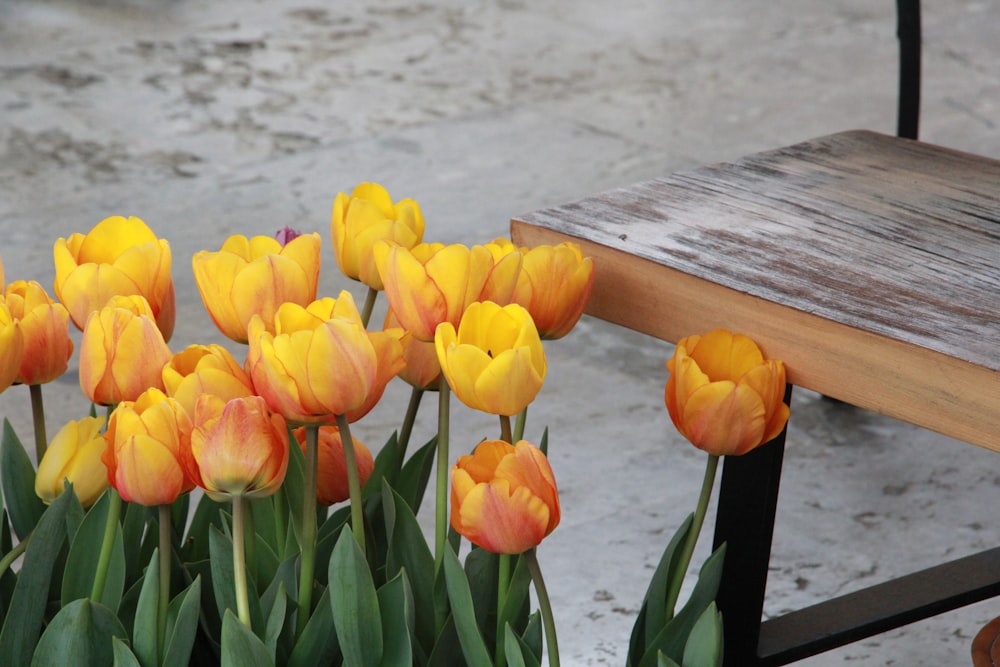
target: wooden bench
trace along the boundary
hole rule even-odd
[[[588,313],[671,342],[718,327],[749,334],[767,355],[784,360],[790,383],[1000,452],[1000,161],[867,131],[851,131],[639,184],[518,217],[511,222],[512,239],[523,246],[574,240],[595,260],[596,282]],[[726,620],[726,664],[739,666],[784,664],[1000,593],[1000,547],[766,621],[761,621],[784,444],[783,436],[747,456],[725,460],[715,540],[729,543],[719,603]]]

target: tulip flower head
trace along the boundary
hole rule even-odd
[[[0,392],[5,390],[14,383],[19,374],[24,353],[24,338],[20,322],[12,316],[4,298],[0,297]]]
[[[548,461],[540,449],[525,441],[519,441],[515,447],[499,439],[480,443],[472,455],[461,456],[452,469],[451,524],[455,530],[474,544],[494,553],[505,554],[519,554],[536,546],[555,529],[560,520],[560,506],[555,479]]]
[[[56,274],[54,287],[57,298],[66,306],[75,325],[82,330],[91,313],[104,307],[113,296],[139,295],[146,299],[164,339],[168,342],[174,329],[176,306],[171,270],[172,257],[169,243],[156,237],[150,228],[139,218],[114,216],[101,221],[86,235],[78,233],[56,241],[53,252]]]
[[[163,389],[162,370],[171,358],[171,353],[153,319],[151,310],[142,296],[113,297],[105,307],[91,314],[85,326],[80,347],[80,385],[85,395],[93,402],[100,405],[111,405],[125,401],[134,401],[149,388]]]
[[[181,352],[175,354],[163,368],[162,377],[167,394],[177,399],[192,418],[195,413],[195,407],[200,394],[211,394],[227,401],[233,398],[253,395],[254,391],[252,383],[245,370],[225,348],[214,345],[191,345]]]
[[[413,199],[402,199],[394,204],[388,192],[383,186],[373,183],[362,183],[355,188],[349,197],[346,193],[339,193],[335,199],[331,219],[331,232],[335,257],[341,270],[346,276],[359,281],[376,290],[382,290],[384,286],[374,260],[373,247],[377,241],[386,241],[404,248],[411,248],[421,242],[424,230],[424,221],[419,205]]]
[[[74,347],[68,331],[69,313],[63,305],[52,301],[39,283],[20,280],[7,285],[4,294],[11,316],[19,321],[24,338],[22,361],[16,382],[31,385],[37,385],[51,382],[66,372]]]
[[[328,506],[347,500],[349,496],[349,489],[346,465],[342,441],[339,429],[333,425],[324,425],[319,427],[318,450],[318,458],[317,499],[319,503]],[[352,438],[354,446],[359,479],[362,488],[372,474],[374,467],[373,457],[369,449],[356,438]],[[303,453],[306,453],[306,427],[300,427],[292,431]]]
[[[665,390],[665,403],[674,425],[693,445],[714,455],[742,455],[777,436],[784,427],[789,416],[789,408],[783,402],[786,383],[785,370],[781,361],[765,359],[756,344],[746,336],[718,329],[701,336],[690,336],[680,341],[666,367],[670,374]]]
[[[399,377],[415,388],[427,391],[438,391],[441,375],[441,368],[434,343],[420,340],[407,331],[399,338],[402,349],[402,356],[406,364],[398,373]],[[387,311],[384,329],[391,330],[399,327],[398,320],[390,307]]]
[[[286,301],[304,306],[316,299],[320,263],[320,238],[317,233],[299,235],[283,245],[273,237],[261,236],[250,238],[240,235],[229,236],[218,252],[200,251],[193,256],[192,263],[195,280],[205,306],[215,324],[224,335],[237,342],[244,343],[248,342],[248,325],[254,314],[261,318],[267,331],[274,332],[274,318],[278,308]]]
[[[186,460],[190,455],[191,422],[181,405],[158,389],[151,388],[141,394],[136,400],[120,403],[112,413],[107,430],[104,435],[106,446],[102,459],[107,469],[108,480],[125,501],[138,503],[145,506],[168,505],[194,487],[194,481],[187,471],[188,467]]]
[[[58,432],[49,445],[39,465],[35,480],[35,494],[48,505],[63,492],[66,480],[72,483],[74,492],[84,508],[91,507],[109,485],[107,470],[102,460],[106,444],[101,432],[105,422],[105,417],[87,417],[80,420],[70,421]]]
[[[279,415],[271,413],[263,399],[258,396],[241,397],[226,401],[210,395],[202,395],[197,402],[190,448],[189,471],[192,478],[214,500],[224,502],[236,496],[259,498],[270,496],[279,488],[284,479],[289,457],[287,428],[285,420]]]
[[[478,302],[469,306],[457,330],[448,321],[439,326],[435,340],[438,360],[450,387],[463,403],[472,408],[492,414],[514,416],[533,401],[542,386],[547,370],[545,355],[539,335],[526,309],[519,305],[512,304],[502,307],[492,302]]]

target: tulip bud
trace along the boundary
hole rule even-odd
[[[63,492],[66,480],[72,483],[75,494],[84,508],[90,508],[109,485],[107,470],[101,458],[107,445],[100,432],[105,422],[104,417],[87,417],[80,420],[68,422],[54,437],[39,465],[35,480],[35,493],[48,505]]]

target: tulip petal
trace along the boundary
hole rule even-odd
[[[730,381],[720,381],[707,384],[693,392],[684,406],[682,418],[684,435],[696,446],[714,455],[740,455],[760,444],[765,429],[765,409],[759,395],[746,385],[739,386]]]
[[[111,216],[98,223],[83,239],[76,256],[79,263],[112,263],[130,247],[150,242],[157,242],[156,236],[144,221],[136,217]]]
[[[754,367],[764,363],[763,355],[753,340],[743,334],[734,334],[722,329],[716,329],[706,334],[693,346],[688,347],[690,355],[706,375],[714,381],[721,380],[737,380]]]
[[[542,387],[543,379],[533,366],[531,349],[527,347],[520,347],[515,349],[504,351],[484,368],[475,381],[474,392],[478,404],[487,407],[481,408],[493,414],[512,416],[517,414],[533,401]]]
[[[184,491],[186,478],[174,453],[151,435],[137,434],[128,438],[115,448],[116,468],[116,479],[111,481],[126,502],[136,502],[145,506],[157,506],[171,503]]]
[[[545,536],[549,520],[549,507],[526,488],[517,488],[511,493],[510,484],[505,480],[496,480],[490,483],[476,485],[466,496],[460,507],[460,520],[463,527],[463,535],[477,545],[494,553],[519,554],[538,545]]]

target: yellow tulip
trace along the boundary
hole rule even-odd
[[[226,349],[218,345],[191,345],[181,352],[175,354],[163,368],[162,377],[167,394],[177,399],[192,418],[198,397],[203,394],[212,394],[225,401],[254,394],[252,382],[244,369]]]
[[[80,385],[84,393],[92,402],[102,405],[112,405],[125,401],[134,401],[149,388],[163,389],[162,369],[170,361],[171,353],[154,321],[148,305],[143,297],[115,297],[103,308],[91,314],[85,326],[80,346]]]
[[[5,288],[5,299],[12,317],[19,320],[24,339],[23,344],[24,352],[16,382],[31,385],[44,384],[56,379],[66,372],[73,348],[68,329],[69,313],[63,305],[52,301],[38,282],[14,281]]]
[[[269,411],[264,400],[258,396],[239,397],[226,401],[211,395],[203,395],[198,400],[191,439],[190,473],[195,482],[213,499],[222,502],[237,496],[259,498],[270,496],[281,486],[286,473],[289,455],[287,425],[282,417]]]
[[[390,334],[366,332],[352,296],[344,290],[336,299],[324,298],[303,307],[291,303],[280,306],[275,321],[276,334],[269,333],[258,315],[251,320],[247,367],[256,390],[272,410],[297,423],[319,423],[362,408],[372,391],[379,391],[380,367],[398,366],[401,350],[397,339],[393,346]]]
[[[139,395],[136,400],[123,402],[112,412],[107,430],[104,435],[106,446],[102,459],[107,469],[108,480],[125,501],[138,503],[148,507],[170,504],[194,487],[194,481],[187,471],[190,466],[186,460],[190,455],[191,422],[184,410],[176,400],[168,397],[158,389],[152,388]]]
[[[558,526],[561,516],[557,487],[549,462],[540,449],[523,440],[513,446],[501,440],[480,442],[472,455],[461,456],[452,469],[451,524],[458,533],[480,547],[498,554],[519,554],[536,546]]]
[[[714,455],[741,455],[776,437],[784,427],[789,416],[789,407],[782,402],[786,384],[785,370],[781,361],[765,359],[757,345],[749,337],[718,329],[701,336],[690,336],[680,341],[666,367],[670,374],[665,390],[665,404],[676,427],[693,445]]]
[[[437,326],[446,321],[457,327],[468,305],[477,301],[492,300],[499,303],[507,303],[513,290],[520,266],[520,255],[512,254],[495,261],[489,249],[484,246],[474,246],[470,249],[462,245],[420,244],[411,249],[380,242],[375,245],[375,260],[384,283],[385,291],[389,304],[403,328],[420,340],[432,341]]]
[[[265,236],[247,237],[240,235],[230,236],[217,252],[201,251],[193,255],[192,264],[195,280],[205,306],[215,324],[224,335],[237,342],[247,343],[249,322],[254,315],[261,317],[267,331],[274,332],[273,321],[278,308],[287,301],[305,306],[316,298],[320,265],[320,238],[317,233],[299,235],[284,245],[274,238]]]
[[[347,500],[349,496],[349,488],[346,464],[341,436],[338,428],[333,425],[324,425],[319,428],[318,439],[317,499],[319,503],[328,506]],[[352,438],[354,447],[359,479],[362,488],[370,477],[374,468],[373,456],[368,448],[356,438]],[[297,443],[305,454],[306,451],[306,427],[300,427],[293,431]]]
[[[394,204],[388,192],[383,186],[373,183],[362,183],[355,188],[349,197],[346,193],[339,193],[335,199],[331,220],[331,231],[334,253],[339,267],[346,276],[359,281],[376,290],[383,290],[383,283],[373,258],[373,245],[379,241],[387,241],[405,248],[411,248],[421,242],[424,230],[424,221],[419,205],[413,199],[403,199]]]
[[[20,322],[12,316],[4,298],[0,297],[0,392],[5,390],[14,383],[19,373],[24,351],[24,338]]]
[[[53,252],[56,274],[54,287],[57,298],[66,306],[75,325],[82,330],[91,313],[102,308],[114,296],[140,295],[150,303],[154,318],[165,340],[169,340],[174,329],[176,305],[171,270],[172,257],[169,243],[156,237],[150,228],[139,218],[114,216],[101,221],[86,235],[78,233],[56,241]]]
[[[538,333],[526,309],[514,303],[503,307],[491,302],[481,302],[470,305],[463,317],[457,331],[449,322],[444,323],[438,328],[435,343],[438,359],[445,377],[457,397],[469,407],[492,414],[511,416],[517,414],[533,401],[542,386],[546,373],[546,359]]]
[[[35,480],[35,493],[48,505],[63,492],[65,480],[72,483],[75,494],[84,508],[91,507],[109,485],[107,470],[102,460],[106,444],[101,432],[105,422],[104,417],[87,417],[80,420],[68,422],[54,437],[39,464]]]

